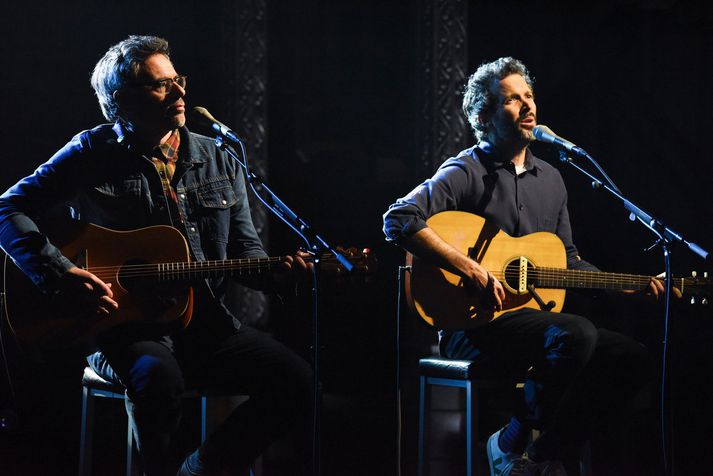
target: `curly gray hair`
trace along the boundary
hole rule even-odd
[[[481,64],[469,78],[464,91],[463,104],[463,110],[473,130],[477,140],[483,139],[487,129],[487,124],[481,123],[477,119],[479,115],[487,115],[493,112],[496,98],[491,91],[492,81],[498,81],[512,74],[518,74],[522,76],[530,87],[533,88],[534,81],[525,65],[519,60],[509,57],[503,57],[491,62]]]
[[[91,78],[91,84],[96,94],[104,116],[109,121],[116,121],[119,116],[119,107],[114,97],[114,93],[136,79],[140,66],[146,59],[155,54],[162,54],[169,57],[169,46],[167,41],[161,37],[132,35],[110,48],[95,66]]]

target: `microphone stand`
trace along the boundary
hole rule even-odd
[[[672,451],[670,436],[671,429],[668,415],[666,411],[666,396],[670,390],[668,382],[667,365],[668,340],[672,286],[671,259],[672,247],[679,243],[683,243],[694,253],[706,261],[709,253],[698,245],[688,241],[679,234],[623,196],[621,192],[593,158],[587,154],[583,155],[596,167],[609,183],[605,183],[591,174],[576,163],[568,156],[566,151],[560,149],[559,154],[560,160],[570,165],[591,179],[593,188],[597,190],[604,189],[621,201],[624,207],[629,213],[629,218],[632,222],[637,220],[652,232],[658,238],[649,250],[661,244],[664,257],[665,283],[665,303],[662,366],[661,414],[662,444],[664,467],[666,475],[673,475],[672,459],[668,457]]]
[[[349,272],[353,270],[353,265],[323,238],[303,219],[290,209],[248,166],[247,154],[243,143],[239,140],[230,140],[240,147],[242,158],[227,144],[225,137],[218,135],[214,138],[216,145],[223,150],[244,169],[248,183],[258,199],[273,213],[298,234],[306,244],[309,251],[314,257],[314,270],[312,274],[313,284],[312,289],[313,337],[312,347],[314,399],[313,404],[313,451],[312,455],[313,475],[320,476],[320,443],[322,400],[320,377],[320,331],[318,297],[319,299],[319,272],[322,255],[327,251],[332,253],[342,266]]]

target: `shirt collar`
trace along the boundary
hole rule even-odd
[[[486,141],[480,141],[475,148],[483,153],[478,155],[481,161],[489,163],[494,168],[505,168],[510,167],[511,162],[508,160],[501,159],[492,145]],[[534,156],[528,146],[525,153],[525,170],[536,174],[540,167],[537,164]]]
[[[112,128],[117,136],[117,142],[133,152],[137,152],[141,154],[152,155],[152,147],[141,142],[139,138],[133,133],[129,125],[120,119],[115,122]],[[180,129],[175,129],[165,143],[153,148],[160,151],[161,156],[169,160],[177,158],[177,153],[181,138]]]
[[[159,152],[166,160],[175,162],[178,157],[178,149],[180,145],[180,135],[177,128],[175,129],[164,143],[160,144],[157,148]]]

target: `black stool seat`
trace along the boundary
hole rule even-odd
[[[472,375],[471,370],[475,365],[474,362],[466,360],[456,360],[433,357],[423,358],[419,360],[419,370],[420,374],[425,376],[449,378],[460,379],[471,379]]]
[[[421,376],[469,380],[482,377],[477,375],[478,368],[482,366],[473,361],[465,360],[458,360],[435,357],[428,357],[419,360],[419,372]]]

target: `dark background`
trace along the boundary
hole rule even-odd
[[[424,2],[332,1],[286,0],[267,4],[267,180],[279,196],[333,243],[371,248],[379,258],[378,272],[366,283],[326,283],[321,304],[325,401],[323,449],[323,474],[396,474],[396,333],[397,269],[404,255],[382,239],[381,215],[389,205],[426,177],[445,156],[421,160],[424,98],[422,48],[429,41],[421,26]],[[710,140],[713,133],[713,8],[669,0],[599,2],[595,4],[507,1],[467,2],[467,74],[483,62],[507,55],[522,59],[535,76],[539,120],[592,154],[629,198],[705,249],[713,249]],[[92,68],[108,47],[131,34],[155,34],[169,39],[177,71],[189,75],[187,104],[205,106],[220,119],[235,79],[227,76],[225,15],[242,2],[179,1],[171,2],[27,2],[4,6],[0,23],[0,142],[0,189],[6,189],[49,157],[75,133],[104,121],[88,82]],[[16,430],[0,434],[0,474],[74,474],[78,449],[81,357],[63,355],[41,366],[26,363],[10,347],[8,358],[17,398],[10,403],[4,375],[0,378],[1,402],[21,417]],[[710,388],[713,327],[710,308],[676,304],[670,333],[675,461],[678,474],[693,474],[705,465],[705,442],[713,429]],[[619,204],[603,192],[594,191],[584,177],[571,168],[561,170],[568,186],[575,241],[582,256],[605,270],[656,274],[664,268],[660,250],[642,251],[655,240],[642,226],[631,222]],[[663,325],[661,304],[606,297],[572,298],[571,307],[608,326],[628,333],[648,345],[659,363]],[[609,465],[608,448],[594,454],[606,474],[661,474],[657,389],[655,385],[635,426],[613,426],[636,461]],[[415,363],[436,342],[433,331],[404,315],[399,336],[403,393],[403,474],[413,474],[415,458]],[[267,328],[306,355],[310,326],[308,302],[273,305]],[[300,442],[289,441],[266,456],[266,474],[299,474],[288,462]],[[301,244],[282,223],[270,222],[269,252],[278,255]],[[711,269],[681,246],[672,253],[675,274]],[[554,149],[535,143],[532,150],[560,168]],[[117,427],[115,443],[121,446],[124,423],[108,421]],[[447,153],[456,154],[462,144],[453,144]]]

